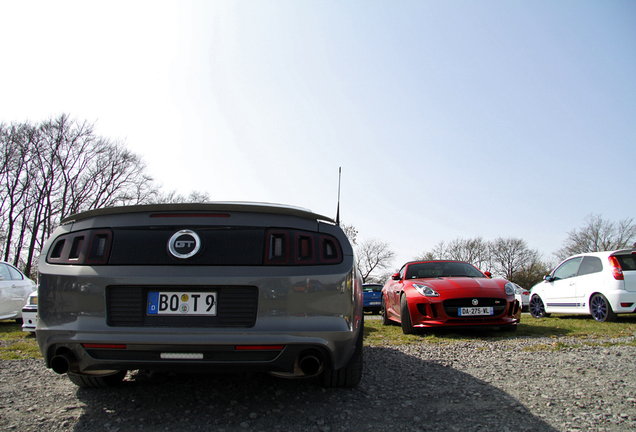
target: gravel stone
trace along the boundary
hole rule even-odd
[[[41,359],[0,361],[0,430],[39,431],[210,431],[266,431],[271,430],[300,431],[404,431],[423,432],[446,431],[636,431],[636,344],[634,336],[612,340],[588,340],[563,337],[513,338],[497,341],[488,340],[365,347],[364,375],[360,385],[353,389],[323,389],[315,380],[284,380],[264,374],[218,375],[152,375],[130,372],[120,387],[99,390],[78,388],[65,377],[46,369]]]

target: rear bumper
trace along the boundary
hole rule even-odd
[[[37,308],[28,308],[26,307],[22,309],[22,315],[23,323],[22,327],[23,331],[32,332],[36,332],[37,318]]]
[[[606,296],[608,300],[612,307],[612,310],[616,313],[636,313],[636,292],[627,291],[623,290],[616,290],[614,291],[607,292]],[[622,304],[627,304],[624,306],[620,305]]]
[[[121,370],[189,371],[194,372],[254,371],[278,372],[299,376],[305,375],[300,371],[300,363],[305,356],[315,356],[324,367],[338,369],[345,366],[354,354],[358,333],[362,328],[361,324],[355,331],[342,327],[342,331],[306,332],[299,334],[246,333],[242,331],[213,332],[209,330],[201,332],[181,331],[173,329],[159,333],[136,332],[132,329],[120,334],[97,332],[65,332],[38,329],[38,342],[45,357],[47,367],[51,367],[51,362],[54,357],[70,352],[77,363],[72,371],[78,373],[96,373],[100,371]]]

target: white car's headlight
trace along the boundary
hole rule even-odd
[[[515,287],[509,282],[508,281],[505,285],[505,291],[506,295],[514,295],[515,293]]]
[[[418,284],[413,284],[413,286],[417,291],[420,294],[424,296],[431,297],[438,297],[439,293],[437,292],[432,288],[426,285]]]

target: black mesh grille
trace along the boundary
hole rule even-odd
[[[193,227],[201,239],[201,251],[193,257],[186,260],[177,259],[168,253],[168,242],[178,229],[177,227],[165,228],[144,227],[146,228],[113,229],[113,243],[109,261],[109,265],[262,265],[264,250],[264,228],[215,228]]]
[[[158,326],[193,327],[253,327],[256,320],[258,304],[258,288],[250,286],[111,286],[106,288],[107,310],[107,322],[109,326],[128,326],[135,327]],[[217,316],[190,316],[180,315],[176,316],[150,315],[146,313],[147,296],[150,291],[195,292],[217,292]]]
[[[505,312],[507,305],[507,300],[500,298],[481,298],[469,297],[471,298],[451,299],[444,301],[443,305],[445,313],[450,317],[459,317],[458,309],[464,307],[473,307],[477,306],[482,307],[493,307],[493,316],[497,316],[501,315]],[[473,304],[473,300],[477,300],[477,304]],[[483,316],[475,316],[475,318],[483,318]],[[462,316],[462,318],[473,318],[471,317],[466,317]]]

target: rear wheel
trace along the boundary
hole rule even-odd
[[[363,367],[363,344],[364,322],[359,331],[359,335],[356,344],[356,351],[352,358],[346,366],[340,369],[335,370],[331,369],[324,370],[318,377],[320,384],[326,388],[351,388],[357,386],[361,380]]]
[[[547,313],[546,314],[544,305],[541,299],[537,294],[531,298],[529,305],[529,309],[530,313],[534,318],[539,318],[548,317],[551,315]]]
[[[408,307],[408,302],[405,294],[401,295],[400,304],[401,326],[404,334],[415,334],[415,328],[413,327]]]
[[[590,301],[590,311],[594,319],[599,322],[613,322],[617,320],[617,315],[613,311],[607,299],[601,294],[595,294]]]
[[[88,388],[106,388],[118,385],[122,382],[128,371],[124,370],[108,375],[87,375],[83,374],[67,373],[69,380],[79,387]]]

